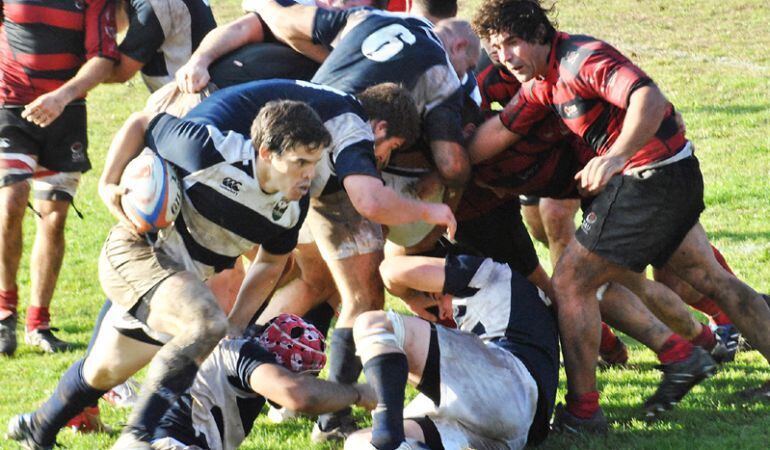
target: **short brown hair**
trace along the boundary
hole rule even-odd
[[[370,120],[385,120],[388,125],[387,137],[399,137],[405,140],[403,147],[407,147],[417,140],[420,133],[420,126],[421,118],[411,94],[403,87],[394,83],[381,83],[370,87],[357,95],[357,96]]]
[[[331,143],[331,136],[325,127],[321,118],[310,106],[303,102],[288,100],[270,101],[262,107],[253,122],[251,128],[252,146],[258,151],[261,145],[267,147],[269,151],[279,154],[285,151],[290,150],[298,146],[303,145],[311,149],[318,149],[326,147]]]
[[[529,43],[544,44],[551,41],[555,34],[555,25],[547,16],[554,11],[553,5],[547,8],[542,6],[541,2],[537,0],[484,0],[478,9],[472,22],[474,28],[479,36],[484,39],[489,39],[492,34],[506,33],[513,37],[517,37]]]

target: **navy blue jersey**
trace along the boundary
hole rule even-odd
[[[187,114],[186,119],[197,123],[208,124],[224,130],[231,130],[245,135],[249,134],[252,123],[258,112],[267,102],[278,100],[295,100],[305,102],[317,112],[332,137],[328,158],[324,158],[316,165],[316,174],[311,187],[311,195],[317,196],[324,192],[338,190],[341,182],[348,175],[361,174],[379,178],[374,153],[374,137],[367,117],[360,103],[352,96],[338,90],[307,82],[290,80],[267,80],[247,83],[220,90],[216,92]]]
[[[128,9],[129,25],[126,34],[119,47],[120,52],[144,64],[141,70],[143,79],[152,92],[173,79],[175,72],[187,62],[206,34],[217,26],[208,1],[204,0],[129,0],[127,4]]]
[[[542,292],[519,273],[511,270],[506,264],[495,263],[492,259],[466,255],[447,255],[446,260],[444,293],[453,294],[454,318],[460,329],[477,334],[482,340],[493,343],[517,356],[525,365],[538,385],[538,406],[530,433],[529,443],[539,442],[548,433],[548,422],[554,406],[558,381],[559,357],[558,329],[554,314],[544,301],[545,297]]]
[[[433,31],[430,22],[418,17],[363,8],[344,10],[327,10],[320,8],[316,12],[312,37],[315,42],[333,49],[311,81],[333,87],[349,93],[357,93],[370,86],[385,82],[399,83],[409,90],[423,116],[425,132],[429,140],[448,140],[460,143],[462,139],[460,116],[463,95],[459,80],[449,61],[441,42]]]
[[[236,449],[250,432],[255,421],[266,401],[265,397],[255,393],[250,385],[250,378],[255,369],[263,364],[276,364],[275,355],[261,347],[256,339],[239,338],[222,340],[201,366],[191,387],[169,410],[162,418],[153,438],[157,440],[168,437],[190,446],[197,446],[203,449]]]
[[[309,206],[309,197],[305,196],[299,201],[286,202],[280,192],[269,194],[263,191],[255,174],[255,152],[249,138],[232,131],[226,133],[209,124],[203,124],[181,119],[162,113],[150,122],[145,139],[147,146],[173,165],[180,179],[183,192],[181,210],[173,226],[192,262],[203,276],[232,267],[237,257],[258,244],[270,253],[283,254],[290,252],[296,245],[299,231]],[[162,231],[160,237],[171,243],[178,237],[167,229]]]

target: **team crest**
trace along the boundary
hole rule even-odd
[[[289,204],[285,199],[280,199],[275,205],[272,211],[272,219],[276,221],[281,219],[283,215],[288,208]]]
[[[81,142],[77,141],[70,146],[72,161],[75,162],[81,162],[85,160],[84,146]]]
[[[591,230],[592,226],[596,221],[597,220],[597,216],[595,212],[590,212],[585,218],[582,224],[581,225],[582,230],[587,233]]]
[[[574,117],[578,112],[578,107],[575,105],[566,105],[564,108],[564,113],[566,117]]]

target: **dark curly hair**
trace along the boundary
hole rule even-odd
[[[420,133],[421,116],[410,93],[403,87],[394,83],[381,83],[368,88],[356,95],[370,119],[379,120],[385,120],[388,124],[387,137],[402,137],[405,141],[401,148],[406,148],[416,141]]]
[[[529,43],[544,44],[551,41],[555,34],[555,23],[547,17],[554,11],[554,6],[544,7],[539,0],[484,0],[475,15],[472,24],[476,32],[482,38],[487,39],[494,34],[506,33],[513,37],[517,37]]]

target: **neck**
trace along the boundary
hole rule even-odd
[[[269,170],[268,164],[260,158],[256,157],[254,161],[255,167],[255,174],[259,185],[262,191],[268,194],[273,194],[279,190],[273,185]]]

